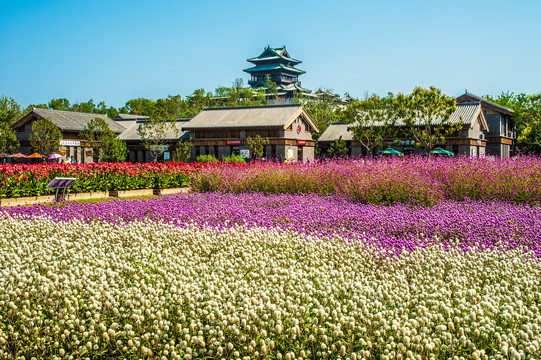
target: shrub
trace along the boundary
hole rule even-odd
[[[218,162],[218,161],[215,156],[211,155],[198,155],[196,159],[197,162],[205,163],[210,162]]]
[[[226,157],[223,158],[223,162],[228,163],[246,163],[245,159],[244,159],[239,155],[231,154],[230,156]]]

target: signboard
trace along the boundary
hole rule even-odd
[[[227,145],[240,145],[242,144],[242,140],[228,140],[226,141]]]
[[[300,124],[297,126],[297,133],[300,133],[302,130],[302,128]]]
[[[244,159],[246,159],[250,157],[250,150],[248,149],[241,149],[240,152],[240,156]]]
[[[170,152],[165,152],[164,155],[164,160],[170,160]]]
[[[70,140],[59,140],[59,144],[62,146],[70,146],[79,147],[80,145],[80,141]]]
[[[151,145],[150,148],[150,150],[157,151],[167,151],[168,149],[168,145]]]
[[[292,159],[293,157],[293,149],[289,148],[287,152],[287,159]]]
[[[55,188],[56,190],[55,197],[55,201],[57,202],[61,199],[65,199],[66,189],[71,186],[74,181],[78,179],[75,178],[55,178],[45,187],[50,188]],[[59,191],[61,189],[63,189],[62,195],[61,193],[59,197]]]
[[[298,140],[298,145],[306,145],[306,140]]]

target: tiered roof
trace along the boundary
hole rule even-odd
[[[249,73],[257,71],[266,71],[277,70],[282,69],[280,70],[285,70],[285,72],[292,72],[300,75],[306,73],[305,71],[297,69],[292,66],[290,66],[282,64],[267,64],[263,65],[257,65],[253,67],[246,69],[244,69],[244,71]]]
[[[304,74],[306,71],[296,69],[295,66],[303,62],[301,61],[290,57],[285,47],[279,48],[272,48],[268,45],[258,57],[247,59],[247,61],[253,63],[255,66],[243,70],[249,73],[261,71],[266,72],[273,72],[277,71],[299,75]]]
[[[302,61],[291,58],[288,53],[285,46],[281,48],[272,48],[268,45],[264,50],[262,54],[257,57],[252,58],[246,60],[257,65],[259,63],[265,61],[273,61],[289,63],[294,66],[298,64],[302,63]]]

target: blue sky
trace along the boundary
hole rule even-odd
[[[366,93],[411,92],[414,86],[437,86],[447,95],[458,96],[466,89],[476,94],[498,94],[504,91],[541,93],[541,0],[508,1],[397,1],[280,1],[137,1],[64,1],[12,1],[0,0],[0,93],[14,98],[22,105],[47,102],[53,98],[66,98],[73,102],[104,100],[109,105],[120,107],[129,99],[143,97],[155,99],[178,94],[184,97],[199,88],[212,91],[219,86],[229,86],[237,78],[249,79],[242,70],[250,66],[246,59],[260,54],[265,46],[286,46],[291,56],[304,61],[297,67],[307,72],[300,79],[304,87],[314,90],[324,88],[362,98]]]

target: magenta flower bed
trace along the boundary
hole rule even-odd
[[[444,201],[432,207],[398,204],[390,206],[366,205],[352,202],[343,197],[310,195],[275,195],[267,196],[260,193],[240,194],[205,193],[201,194],[183,194],[135,200],[115,200],[98,203],[87,203],[69,202],[57,208],[41,204],[25,207],[3,208],[0,213],[16,216],[46,216],[59,221],[78,219],[86,222],[97,221],[120,224],[141,220],[147,220],[170,223],[183,227],[192,224],[220,229],[244,224],[250,228],[257,227],[276,228],[329,238],[338,235],[352,241],[367,241],[393,253],[429,246],[435,243],[459,246],[465,250],[473,246],[506,250],[522,247],[535,253],[537,257],[541,257],[541,208],[533,205],[502,202],[468,201],[462,202]]]
[[[289,194],[313,193],[323,195],[342,195],[353,201],[370,204],[408,203],[431,206],[443,200],[461,200],[470,199],[507,201],[522,203],[539,203],[541,199],[541,158],[530,156],[507,159],[458,157],[450,158],[433,158],[411,157],[404,159],[389,159],[340,160],[313,164],[285,164],[265,163],[242,167],[221,167],[204,169],[194,176],[193,186],[196,191],[217,191],[234,193],[261,192],[268,194],[291,193]]]

